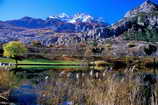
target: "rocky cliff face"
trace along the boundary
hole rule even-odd
[[[123,39],[135,40],[152,41],[158,41],[157,37],[158,37],[156,34],[158,33],[158,4],[156,4],[152,2],[149,0],[146,1],[138,7],[132,10],[127,12],[125,16],[125,17],[115,24],[112,25],[112,29],[115,35],[118,36],[123,35],[121,36],[125,38]],[[155,38],[157,39],[154,39]]]
[[[137,15],[139,14],[137,13],[150,13],[156,11],[158,11],[158,5],[149,0],[146,0],[145,2],[138,7],[132,10],[127,12],[124,17],[133,17]]]
[[[138,33],[143,34],[148,32],[148,35],[150,32],[154,32],[150,34],[152,34],[157,33],[158,25],[158,4],[156,4],[149,0],[147,0],[138,7],[132,10],[127,12],[123,18],[116,23],[111,25],[111,26],[103,28],[98,28],[94,29],[96,33],[93,34],[98,34],[102,36],[104,36],[104,38],[115,36],[123,36],[124,34],[128,34],[130,35],[128,36],[133,37],[133,36],[129,34],[135,34],[136,35]],[[148,36],[143,35],[146,37],[147,37]],[[131,38],[126,38],[129,39]],[[144,38],[146,39],[148,38]]]

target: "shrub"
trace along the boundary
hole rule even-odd
[[[144,51],[147,55],[152,55],[153,53],[157,51],[157,47],[153,45],[149,44],[147,48],[145,46]]]
[[[136,46],[134,42],[130,42],[127,44],[129,48],[135,47]]]
[[[106,44],[105,47],[110,50],[111,48],[112,50],[112,44]]]
[[[32,42],[32,46],[35,47],[41,47],[42,46],[41,42],[37,40],[33,40]]]

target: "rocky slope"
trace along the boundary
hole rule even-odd
[[[122,39],[129,40],[147,41],[151,41],[157,42],[158,40],[158,8],[158,4],[156,4],[149,0],[147,0],[138,7],[132,10],[127,12],[123,18],[116,23],[110,26],[109,27],[110,31],[106,28],[100,28],[96,30],[101,30],[101,31],[100,32],[101,35],[106,33],[106,35],[113,36],[121,36]],[[101,29],[103,29],[102,31]]]
[[[144,3],[139,6],[139,7],[127,12],[124,17],[128,17],[126,18],[131,17],[133,17],[138,15],[138,13],[149,13],[153,12],[158,11],[158,5],[153,2],[149,0],[146,0]]]
[[[77,14],[73,16],[69,16],[65,14],[61,14],[56,16],[49,16],[46,20],[33,18],[29,17],[25,17],[17,20],[9,20],[4,22],[0,22],[0,42],[1,44],[14,40],[19,40],[27,44],[31,44],[33,41],[37,41],[41,43],[40,44],[45,46],[56,45],[67,45],[80,42],[87,40],[87,38],[93,38],[89,35],[86,35],[84,34],[90,30],[95,29],[98,27],[106,27],[107,25],[106,23],[99,19],[93,17],[87,14],[82,14],[84,13],[80,14]]]

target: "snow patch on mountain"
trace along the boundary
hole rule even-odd
[[[103,22],[103,20],[98,18],[95,18],[88,14],[82,13],[78,13],[72,16],[69,15],[65,13],[60,14],[55,16],[49,16],[49,19],[57,19],[65,22],[74,24],[78,22],[82,22],[85,23],[95,21],[100,22],[98,21]]]

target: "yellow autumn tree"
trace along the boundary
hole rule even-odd
[[[3,56],[9,57],[15,59],[16,61],[16,65],[18,63],[18,59],[19,57],[24,55],[27,51],[27,49],[24,44],[18,41],[14,41],[7,43],[3,45],[3,49],[4,51]]]

